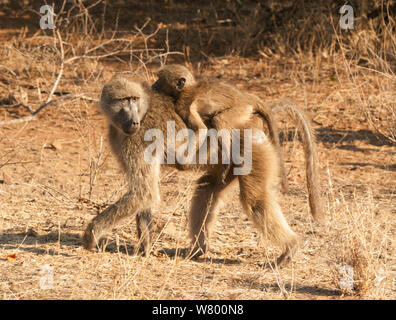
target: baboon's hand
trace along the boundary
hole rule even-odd
[[[195,132],[196,132],[200,129],[199,128],[195,121],[189,116],[187,119],[186,124],[187,126]]]
[[[105,246],[106,239],[101,237],[99,238],[96,237],[94,231],[94,224],[91,222],[87,227],[82,237],[82,244],[86,250],[93,251],[96,249],[102,250]]]
[[[226,184],[226,179],[231,168],[231,164],[225,164],[227,165],[223,165],[223,169],[222,169],[220,177],[221,181],[225,186]]]
[[[94,249],[96,246],[96,242],[93,235],[92,230],[92,223],[90,223],[87,227],[82,237],[82,243],[85,249],[90,251]]]

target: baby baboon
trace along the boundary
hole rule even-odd
[[[286,192],[288,187],[282,154],[280,144],[277,123],[273,115],[272,110],[265,105],[258,97],[252,94],[244,93],[234,86],[220,81],[204,81],[196,82],[191,72],[185,67],[181,65],[166,65],[158,71],[158,80],[153,84],[153,89],[171,96],[176,100],[175,110],[192,130],[213,128],[219,131],[223,129],[243,128],[245,123],[251,118],[253,114],[258,114],[264,119],[268,126],[269,134],[280,158],[282,190]],[[229,166],[224,166],[221,176],[223,181],[229,169]],[[220,137],[223,148],[229,144],[229,140],[223,144]],[[229,154],[229,150],[226,150],[225,154]]]
[[[177,131],[186,127],[180,117],[174,112],[171,99],[152,90],[139,81],[117,77],[104,86],[101,97],[100,105],[109,122],[109,135],[111,146],[127,175],[129,182],[129,191],[119,200],[93,219],[86,229],[83,238],[84,245],[88,250],[99,244],[100,238],[125,218],[137,213],[138,232],[146,254],[150,251],[150,236],[151,210],[159,198],[158,181],[160,160],[156,158],[150,165],[144,158],[144,152],[150,142],[143,141],[146,130],[154,128],[167,132],[167,121],[175,121]],[[207,251],[210,226],[214,220],[219,202],[227,188],[238,178],[240,187],[240,198],[244,210],[264,236],[273,240],[283,247],[283,252],[276,262],[282,264],[290,259],[296,248],[297,236],[289,227],[282,213],[276,197],[278,178],[278,158],[273,146],[262,131],[254,130],[251,149],[248,153],[252,160],[252,170],[248,175],[233,176],[233,170],[229,171],[225,179],[225,184],[219,182],[217,178],[220,165],[206,165],[206,175],[200,178],[192,202],[189,218],[189,232],[194,244],[194,253],[199,254]],[[251,119],[246,123],[246,127],[254,128],[259,126],[256,119]],[[247,143],[242,135],[241,144]]]
[[[197,82],[191,72],[185,67],[181,65],[166,65],[158,71],[158,80],[153,84],[153,89],[166,94],[176,99],[175,110],[192,129],[199,128],[213,127],[217,129],[228,128],[247,128],[246,124],[252,117],[252,113],[257,113],[264,118],[268,126],[270,135],[278,153],[280,161],[282,190],[287,191],[286,173],[279,141],[278,129],[274,115],[284,110],[288,112],[297,123],[302,135],[306,164],[307,188],[311,213],[316,220],[321,220],[323,212],[318,171],[315,138],[309,118],[304,111],[291,101],[283,99],[272,107],[267,107],[257,95],[245,93],[231,85],[222,82],[210,81]]]

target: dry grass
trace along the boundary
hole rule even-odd
[[[334,279],[334,285],[339,288],[343,294],[356,294],[362,297],[377,299],[386,298],[386,281],[387,275],[392,275],[394,271],[390,260],[394,253],[394,242],[392,230],[392,226],[380,223],[378,218],[379,212],[372,195],[372,191],[368,188],[366,197],[362,199],[357,198],[356,194],[352,195],[352,201],[346,201],[344,194],[340,194],[341,197],[334,202],[338,204],[332,217],[332,224],[337,225],[336,230],[337,235],[335,239],[341,246],[332,252],[333,257],[332,268]],[[392,215],[386,214],[387,219]],[[348,280],[349,277],[352,281]]]
[[[338,30],[334,8],[333,15],[323,15],[327,7],[317,6],[306,16],[294,7],[277,9],[275,17],[290,22],[282,24],[282,32],[272,33],[264,22],[269,23],[255,3],[249,9],[256,18],[243,25],[245,13],[229,1],[226,9],[204,2],[197,20],[191,20],[191,28],[200,33],[190,34],[179,15],[193,15],[193,11],[177,3],[171,9],[177,22],[161,20],[166,13],[153,15],[153,21],[136,21],[136,28],[130,28],[126,17],[99,1],[87,11],[79,0],[75,6],[65,6],[56,21],[61,33],[42,32],[14,29],[15,36],[0,35],[4,40],[0,45],[0,292],[2,299],[396,299],[395,220],[395,100],[395,21],[377,17],[362,29],[358,19],[354,31],[347,33]],[[173,252],[189,244],[186,227],[187,215],[195,180],[202,174],[198,171],[180,172],[165,167],[161,174],[161,205],[155,212],[155,243],[150,257],[134,255],[137,244],[134,219],[115,230],[104,252],[89,253],[80,246],[80,236],[89,220],[122,195],[127,186],[107,143],[106,124],[95,103],[102,85],[117,71],[136,72],[152,80],[152,71],[165,62],[179,57],[177,50],[185,53],[184,57],[202,77],[216,76],[262,96],[268,103],[286,95],[295,99],[311,113],[317,133],[322,184],[328,216],[326,224],[318,225],[310,218],[305,189],[303,154],[292,121],[285,116],[280,116],[291,193],[281,196],[281,205],[290,224],[300,237],[300,249],[293,263],[282,269],[273,269],[269,263],[279,254],[278,248],[262,240],[240,209],[236,185],[228,194],[219,213],[208,256],[196,261],[175,258]],[[46,289],[41,285],[48,264],[54,272],[53,285]],[[33,117],[37,121],[11,122],[31,115],[48,101],[53,101]],[[224,40],[230,49],[227,54],[215,54],[222,48]],[[137,4],[137,17],[141,9]]]

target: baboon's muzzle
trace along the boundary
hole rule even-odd
[[[132,121],[134,120],[130,120],[123,123],[122,128],[123,132],[127,135],[130,135],[136,133],[140,128],[140,122]]]

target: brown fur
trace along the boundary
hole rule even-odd
[[[315,220],[320,221],[325,220],[325,214],[323,206],[322,194],[320,186],[318,160],[316,148],[316,144],[314,131],[311,125],[311,121],[307,114],[292,101],[287,99],[283,99],[271,107],[276,114],[282,111],[287,111],[291,116],[296,121],[301,133],[303,144],[306,161],[306,173],[308,196],[311,213]]]
[[[109,121],[109,139],[112,150],[125,171],[129,181],[129,191],[119,200],[93,219],[86,229],[83,238],[84,245],[87,249],[91,249],[98,245],[101,238],[125,218],[137,214],[138,230],[139,236],[144,235],[143,244],[143,248],[147,253],[150,248],[150,241],[149,230],[145,231],[151,223],[151,209],[154,208],[159,199],[159,181],[160,163],[148,164],[144,159],[144,151],[151,142],[145,142],[143,139],[145,131],[152,128],[159,128],[166,136],[166,120],[175,121],[176,131],[185,128],[185,124],[176,113],[168,110],[173,108],[173,103],[171,99],[167,97],[151,91],[149,88],[145,88],[138,83],[133,86],[130,80],[122,79],[119,83],[117,79],[110,81],[110,85],[116,83],[110,90],[103,90],[101,100],[101,104],[108,104],[111,109],[111,102],[114,97],[112,92],[113,88],[118,86],[116,92],[118,97],[122,90],[132,91],[138,95],[145,96],[145,89],[150,93],[150,105],[156,108],[156,112],[147,112],[142,123],[139,131],[133,135],[125,135],[116,127],[112,121]],[[109,119],[109,115],[103,110],[107,116]],[[161,119],[157,115],[162,114]],[[106,105],[101,108],[105,109]]]
[[[236,176],[229,172],[225,180],[225,185],[218,183],[216,179],[216,172],[209,171],[198,180],[198,184],[192,200],[191,209],[189,216],[189,232],[190,236],[195,242],[193,248],[193,255],[199,255],[207,251],[210,236],[210,232],[216,217],[217,210],[222,198],[229,187],[237,180],[240,188],[240,200],[243,207],[244,211],[264,238],[274,242],[283,248],[283,252],[277,260],[277,264],[280,265],[287,263],[291,259],[297,248],[297,236],[290,228],[283,214],[278,202],[277,195],[277,185],[279,181],[279,163],[272,143],[267,139],[253,141],[251,153],[252,159],[252,170],[249,174]],[[245,123],[246,126],[254,128],[259,124],[252,122]]]
[[[168,97],[159,94],[143,86],[140,82],[128,80],[123,80],[117,84],[121,90],[132,90],[126,95],[140,97],[142,101],[141,108],[145,107],[147,112],[140,122],[140,130],[132,135],[126,135],[120,130],[112,112],[113,105],[117,105],[112,96],[108,97],[106,90],[102,93],[101,106],[109,120],[109,130],[110,142],[115,153],[126,172],[129,182],[129,190],[123,197],[92,220],[89,224],[83,236],[84,247],[91,249],[99,244],[99,239],[120,222],[131,215],[136,214],[139,234],[146,254],[150,251],[150,238],[151,210],[159,198],[158,185],[159,163],[147,164],[142,155],[149,142],[142,141],[146,129],[158,128],[166,135],[166,121],[172,120],[176,122],[176,131],[187,127],[173,109],[172,101]],[[222,196],[233,182],[238,180],[240,187],[240,199],[244,210],[264,237],[273,240],[283,248],[283,252],[277,261],[278,265],[287,262],[295,251],[297,246],[297,236],[289,227],[283,215],[277,199],[277,188],[279,168],[279,162],[272,144],[261,131],[255,131],[259,133],[254,135],[251,152],[252,162],[252,171],[246,175],[234,176],[231,169],[225,178],[225,184],[219,183],[217,177],[221,165],[209,165],[205,166],[207,173],[199,179],[192,201],[189,217],[189,233],[192,240],[195,255],[207,251],[210,229],[215,219],[216,212]],[[255,118],[245,122],[245,127],[255,128],[260,126]]]
[[[280,145],[277,123],[272,111],[256,95],[244,93],[234,86],[223,82],[213,80],[196,82],[192,74],[186,67],[179,65],[167,65],[158,71],[158,81],[152,86],[156,90],[171,96],[176,99],[175,107],[176,111],[182,118],[190,128],[194,130],[212,128],[217,130],[226,129],[231,129],[241,127],[255,114],[259,114],[260,116],[268,126],[270,136],[280,159],[282,188],[285,193],[288,189],[286,174],[283,158]],[[185,79],[183,86],[178,87],[178,79]],[[227,174],[229,168],[227,165],[223,170],[223,175]]]
[[[176,99],[175,110],[192,129],[211,127],[219,130],[224,128],[249,127],[248,123],[253,119],[252,114],[256,113],[260,115],[268,125],[269,133],[279,157],[281,176],[282,190],[286,191],[288,186],[280,144],[275,115],[284,110],[288,112],[297,123],[302,136],[306,162],[307,187],[310,207],[312,216],[319,221],[324,218],[324,214],[321,197],[315,137],[309,116],[292,101],[284,99],[276,103],[273,107],[265,105],[261,99],[255,95],[243,92],[231,85],[218,81],[204,81],[196,82],[192,74],[186,67],[179,65],[169,65],[163,67],[158,73],[159,80],[152,87]],[[176,84],[179,78],[186,78],[184,88],[178,89]],[[263,128],[259,124],[256,128]]]

